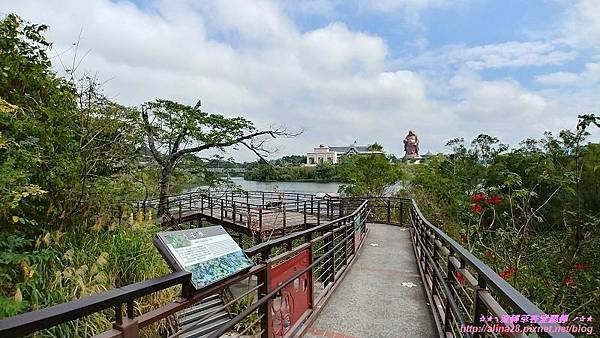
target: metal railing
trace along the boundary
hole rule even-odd
[[[209,286],[197,292],[191,285],[191,274],[178,272],[94,295],[74,301],[0,320],[0,337],[25,335],[111,308],[114,328],[102,333],[98,337],[134,337],[139,335],[139,330],[168,317],[232,286],[247,282],[248,288],[244,293],[227,301],[222,307],[206,315],[205,319],[245,297],[252,297],[253,301],[248,307],[209,336],[218,337],[242,322],[247,326],[239,335],[254,330],[263,337],[279,337],[302,329],[302,323],[317,313],[354,261],[367,231],[366,222],[377,222],[409,227],[414,250],[423,283],[440,336],[503,336],[497,333],[468,333],[460,330],[465,325],[485,327],[486,323],[479,321],[482,316],[502,317],[511,314],[518,314],[541,317],[546,316],[542,311],[482,262],[424,217],[414,200],[398,198],[371,198],[367,199],[342,199],[337,206],[342,217],[262,243],[245,250],[246,254],[259,263],[247,272]],[[291,322],[280,309],[274,308],[274,304],[284,304],[284,291],[303,279],[310,280],[310,302],[305,312]],[[154,310],[135,316],[133,306],[134,300],[177,285],[181,285],[181,298]],[[275,285],[270,271],[301,257],[304,262]],[[542,337],[573,337],[569,334],[557,332],[537,332]],[[177,329],[176,336],[195,329],[191,324]],[[560,331],[558,324],[544,323],[544,328]],[[231,211],[240,196],[233,194]],[[521,333],[509,333],[513,336],[522,337]],[[263,194],[255,194],[262,201]],[[264,206],[270,197],[266,194]],[[541,323],[532,323],[533,327]]]
[[[277,292],[295,280],[289,279],[273,291],[268,291],[266,268],[277,260],[281,260],[299,250],[309,248],[314,258],[310,266],[302,271],[314,271],[320,275],[315,279],[320,296],[316,300],[320,302],[339,280],[340,276],[354,259],[357,248],[354,235],[359,233],[362,241],[366,232],[367,201],[350,214],[309,229],[295,232],[268,242],[262,243],[244,251],[248,256],[259,258],[262,262],[251,268],[248,272],[211,285],[196,292],[191,283],[191,274],[186,272],[178,272],[97,294],[77,300],[0,320],[0,336],[14,337],[26,335],[107,309],[114,309],[113,318],[113,328],[98,335],[97,337],[139,337],[139,330],[200,302],[211,295],[219,294],[232,285],[253,279],[257,280],[257,284],[244,296],[253,295],[258,301],[251,306],[261,313],[261,330],[264,330],[263,337],[271,331],[267,320],[271,317],[266,302],[277,297]],[[177,285],[181,286],[181,298],[157,309],[135,316],[133,304],[134,300]],[[245,316],[237,316],[223,327],[232,327],[237,323],[236,318],[242,320]],[[194,327],[183,327],[174,336],[182,334]],[[241,299],[240,295],[223,306],[227,307]],[[212,314],[208,314],[202,320],[209,319]],[[123,304],[127,309],[123,315]],[[215,309],[215,313],[223,309]]]
[[[526,318],[534,317],[538,318],[549,317],[534,304],[515,289],[490,268],[440,229],[432,224],[425,218],[413,199],[409,205],[409,210],[412,240],[417,262],[438,330],[442,335],[461,336],[472,336],[460,328],[468,325],[480,327],[482,331],[471,334],[475,337],[504,336],[500,331],[504,331],[515,337],[528,337],[522,332],[525,326],[518,323],[505,323],[502,319],[510,315],[522,315]],[[555,323],[543,323],[539,321],[531,321],[528,331],[543,337],[574,337],[570,334],[561,332],[563,328]],[[540,327],[539,331],[533,331],[532,327]],[[487,323],[490,317],[494,323]]]
[[[284,235],[292,231],[314,225],[318,225],[341,215],[341,205],[339,199],[331,198],[318,198],[314,195],[301,193],[226,191],[198,191],[165,197],[162,202],[158,199],[152,199],[142,203],[137,201],[134,212],[153,210],[156,214],[160,209],[165,213],[160,221],[164,226],[176,228],[181,224],[200,219],[205,219],[244,228],[249,232],[261,234],[267,231],[276,231],[278,235]]]

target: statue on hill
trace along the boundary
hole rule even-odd
[[[417,136],[414,131],[410,130],[405,138],[403,142],[404,142],[404,146],[405,154],[404,158],[406,159],[411,158],[420,158],[419,153],[418,155],[419,147],[419,141]]]

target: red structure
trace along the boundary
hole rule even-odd
[[[281,294],[276,298],[270,301],[269,307],[271,311],[271,324],[273,337],[283,337],[312,307],[312,275],[307,271],[281,290]],[[290,256],[278,259],[281,262],[271,263],[268,264],[267,271],[269,283],[269,291],[271,291],[284,282],[288,280],[299,271],[309,266],[311,261],[311,255],[308,247]]]

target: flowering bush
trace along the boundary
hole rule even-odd
[[[471,212],[479,214],[483,212],[483,207],[481,205],[477,204],[472,204],[470,208]]]
[[[494,195],[487,198],[487,203],[492,205],[496,205],[500,203],[501,202],[501,198],[497,195]]]
[[[570,276],[568,276],[564,278],[563,283],[564,285],[569,286],[575,286],[577,285],[577,281],[572,277]]]
[[[506,280],[509,279],[513,277],[517,271],[516,267],[510,266],[498,274],[501,275],[499,276]]]

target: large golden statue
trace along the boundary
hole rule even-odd
[[[404,158],[420,158],[419,153],[418,155],[419,149],[419,141],[417,136],[414,131],[410,130],[405,138],[403,142],[404,142],[404,146],[405,154]]]

